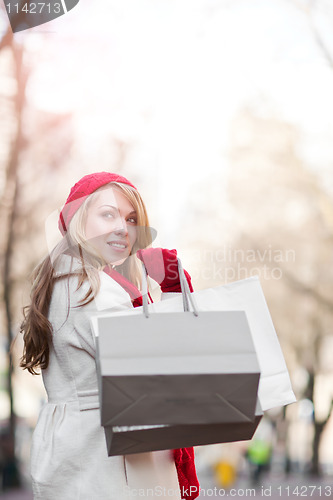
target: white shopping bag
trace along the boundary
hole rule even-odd
[[[109,455],[140,452],[168,448],[170,442],[176,447],[246,439],[250,439],[261,418],[260,407],[264,410],[294,402],[295,398],[284,359],[258,277],[254,277],[215,288],[189,293],[188,286],[180,264],[180,274],[183,293],[163,301],[148,305],[144,298],[144,307],[122,312],[98,314],[91,319],[98,350],[97,360],[102,423],[104,425]],[[213,419],[204,409],[207,403],[205,385],[216,384],[216,392],[223,390],[223,376],[231,391],[223,396],[224,412],[218,411]],[[176,403],[170,414],[161,404],[160,425],[150,425],[152,412],[156,412],[156,407],[149,402],[149,396],[160,398],[160,403]],[[200,387],[198,401],[202,400],[203,408],[193,406],[190,421],[185,420],[188,391]],[[200,355],[204,354],[203,359],[203,373],[196,369],[192,372],[182,366],[187,354],[190,358],[197,354],[196,362],[200,364]],[[162,342],[156,357],[149,343],[155,335]],[[180,345],[181,363],[174,357],[178,350],[170,348],[166,339],[170,331],[170,342]],[[254,395],[257,391],[256,379],[260,366],[260,381],[258,395],[259,406],[255,412]],[[191,336],[187,328],[188,321],[194,325],[199,317],[197,333]],[[177,384],[182,378],[187,385],[185,398]],[[207,337],[202,337],[203,329],[201,323],[207,316]],[[116,400],[121,401],[126,412],[119,411],[119,407],[112,405]],[[244,375],[247,371],[250,381],[246,395]],[[203,354],[196,344],[198,331],[201,338]],[[150,334],[145,330],[146,320],[151,323]],[[233,387],[235,375],[241,383]],[[132,325],[132,333],[128,334],[128,324]],[[209,357],[213,352],[212,363],[207,362]],[[221,356],[221,367],[215,355]],[[208,334],[214,329],[213,338]],[[162,371],[167,377],[160,377]],[[189,362],[188,367],[195,366]]]
[[[142,308],[133,309],[130,313],[122,312],[100,315],[91,320],[97,338],[97,346],[102,340],[103,348],[98,361],[100,381],[104,380],[103,393],[108,383],[109,403],[102,405],[102,425],[184,423],[186,411],[179,392],[172,402],[172,391],[177,392],[177,376],[182,374],[184,381],[190,373],[189,368],[195,366],[194,375],[201,377],[197,364],[200,360],[200,344],[208,356],[216,353],[223,357],[223,349],[227,349],[224,358],[219,358],[227,368],[218,368],[218,359],[213,357],[211,369],[207,358],[202,358],[203,366],[202,374],[218,374],[225,377],[226,385],[230,374],[249,374],[255,384],[256,369],[246,331],[246,325],[239,314],[245,311],[260,369],[258,396],[262,411],[296,402],[283,355],[259,280],[257,276],[218,287],[190,293],[180,263],[180,272],[183,294],[168,300],[148,305],[144,299],[145,316],[149,309],[150,319],[143,318]],[[254,414],[253,385],[252,386],[249,406],[241,392],[236,396],[237,404],[228,391],[221,394],[225,409],[238,408],[246,418]],[[169,401],[169,408],[176,411],[172,420],[163,422],[164,406],[160,408],[160,413],[154,406],[158,401],[159,385]],[[215,403],[209,408],[213,411],[207,421],[202,421],[202,412],[196,407],[197,416],[191,412],[192,423],[222,422],[215,419],[220,408]],[[202,336],[204,329],[198,325],[199,337],[194,334],[192,343],[188,328],[188,324],[204,323],[207,316],[207,339]],[[166,353],[163,360],[169,330],[170,342],[175,343],[179,339],[181,362],[177,358],[177,349]],[[150,352],[146,360],[144,355],[149,346],[150,338],[154,340],[154,330],[157,338],[163,330],[157,345],[158,353]],[[239,337],[239,348],[243,344],[246,352],[245,369],[241,365],[242,351],[236,352],[232,336],[233,328],[235,339]],[[135,375],[146,375],[148,383],[145,393],[141,391],[140,382]],[[204,380],[193,379],[193,383],[198,383],[199,393],[203,394]],[[199,311],[196,319],[191,312],[181,312],[190,309],[189,302]],[[183,363],[187,356],[197,356],[196,360],[192,361],[184,368]],[[225,322],[226,316],[219,314],[223,311],[237,315]],[[223,324],[220,343],[218,339],[218,320]],[[114,411],[112,400],[116,395],[120,405]],[[154,375],[170,375],[165,387],[166,378],[162,376],[159,381]],[[150,408],[150,420],[145,418],[146,408]],[[191,377],[187,381],[187,392],[191,386]],[[249,413],[243,412],[243,408],[248,408]],[[104,336],[99,338],[101,328]],[[100,397],[105,398],[101,389]],[[177,421],[177,413],[182,419]],[[121,407],[126,410],[122,415]],[[209,337],[213,329],[215,334]],[[209,352],[211,342],[213,350]],[[139,413],[141,418],[135,421]],[[179,317],[179,328],[176,324]],[[227,341],[223,335],[228,335]],[[218,383],[218,378],[213,382]]]
[[[254,422],[259,378],[259,366],[245,311],[197,311],[180,263],[180,273],[183,290],[180,311],[167,310],[157,313],[153,304],[148,306],[147,295],[143,294],[143,307],[120,313],[97,315],[91,321],[96,336],[98,381],[101,406],[101,422],[103,426],[156,424],[165,425],[249,422]],[[142,282],[147,285],[145,272]]]
[[[279,342],[262,289],[258,276],[248,278],[214,288],[206,289],[192,293],[197,305],[198,311],[245,311],[255,347],[260,368],[260,377],[258,395],[261,407],[263,411],[279,406],[287,405],[296,401],[291,385],[289,374]],[[152,309],[157,312],[176,311],[181,311],[183,307],[183,297],[180,296],[153,304]]]

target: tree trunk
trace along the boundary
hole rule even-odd
[[[332,400],[330,409],[326,419],[321,421],[317,421],[315,411],[313,416],[314,436],[312,444],[312,456],[309,473],[315,477],[319,477],[323,474],[320,467],[319,456],[319,450],[322,434],[330,418],[332,412],[333,404],[333,400]],[[314,395],[315,373],[309,373],[309,380],[307,389],[303,397],[310,399],[313,403],[314,399]]]
[[[327,416],[325,420],[319,422],[314,419],[314,435],[312,452],[312,461],[311,465],[310,472],[313,476],[319,477],[322,475],[322,471],[320,467],[319,458],[319,450],[322,434],[331,416],[333,407],[333,401],[332,399],[330,409]]]
[[[310,470],[310,474],[314,476],[319,477],[321,476],[321,471],[319,461],[319,447],[322,433],[324,429],[324,425],[322,422],[318,422],[314,421],[314,435],[312,451],[312,460]]]
[[[3,489],[20,486],[20,478],[17,460],[15,453],[16,419],[14,408],[13,385],[12,386],[13,364],[11,346],[13,339],[12,296],[12,257],[15,235],[15,222],[17,215],[18,187],[18,175],[19,155],[22,148],[23,141],[22,126],[22,114],[24,105],[26,81],[26,77],[23,72],[22,64],[23,50],[22,46],[17,46],[12,42],[11,49],[13,56],[14,75],[17,83],[17,93],[15,97],[16,129],[12,144],[11,153],[7,163],[6,174],[6,181],[3,199],[3,208],[6,214],[6,222],[3,227],[3,232],[5,236],[3,262],[3,294],[5,309],[8,350],[7,388],[10,404],[10,410],[8,430],[3,438],[2,446],[4,453],[5,465],[4,463],[2,485]]]

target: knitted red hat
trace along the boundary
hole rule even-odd
[[[124,177],[115,173],[105,172],[99,172],[84,176],[72,187],[70,193],[60,214],[58,224],[58,226],[60,231],[64,236],[67,231],[70,222],[73,216],[88,196],[101,187],[111,182],[117,182],[126,184],[136,189],[136,187],[128,180]]]

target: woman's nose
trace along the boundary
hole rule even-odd
[[[116,226],[114,230],[114,232],[121,234],[127,235],[128,233],[127,223],[125,219],[120,217],[117,218]]]

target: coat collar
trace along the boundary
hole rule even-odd
[[[137,307],[142,305],[142,297],[141,293],[136,286],[129,281],[119,273],[115,270],[110,270],[107,268],[104,270],[106,279],[110,279],[111,277],[113,283],[120,288],[122,293],[126,291],[131,300],[133,306]],[[78,274],[82,272],[82,262],[76,258],[66,254],[62,254],[58,259],[56,264],[55,271],[55,277],[58,278],[65,276]]]
[[[60,277],[66,275],[73,274],[77,274],[81,272],[82,270],[82,264],[80,260],[76,258],[66,254],[62,254],[57,260],[55,267],[55,277]]]

